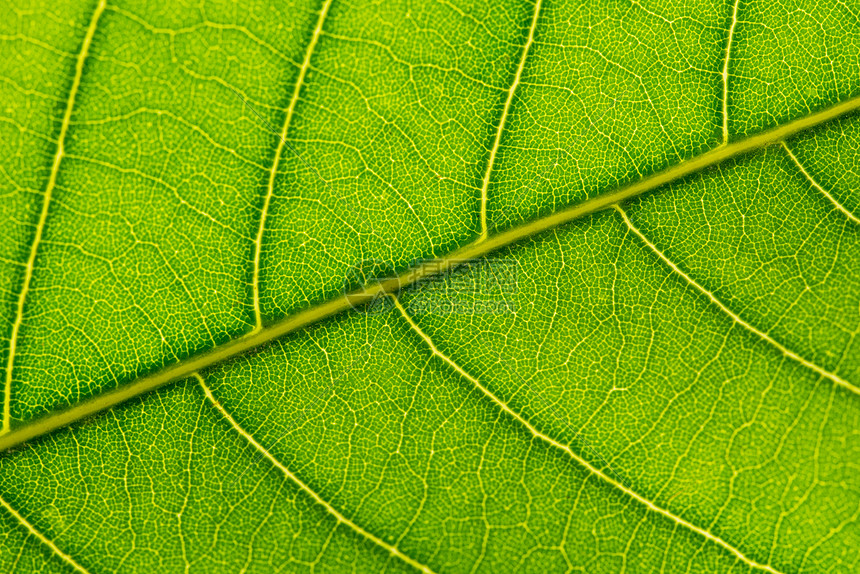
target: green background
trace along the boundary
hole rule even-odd
[[[512,303],[508,313],[413,313],[409,321],[395,308],[341,314],[206,372],[69,427],[0,457],[0,571],[359,572],[430,570],[434,572],[855,572],[860,566],[860,220],[860,119],[850,115],[749,155],[739,156],[616,208],[597,213],[490,255],[516,264],[515,289],[505,293],[463,290],[455,277],[423,283],[400,296],[406,310],[423,296],[465,308],[487,298]],[[356,267],[372,261],[394,270],[440,256],[477,239],[484,225],[494,233],[636,180],[708,150],[860,94],[860,3],[818,2],[451,2],[139,3],[110,1],[5,4],[0,10],[0,355],[11,396],[8,423],[15,427],[220,344],[339,294]]]

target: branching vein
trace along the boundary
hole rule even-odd
[[[541,8],[542,0],[536,0],[531,24],[528,33],[527,41],[523,48],[520,61],[512,83],[508,91],[487,164],[482,184],[481,193],[480,215],[481,231],[478,241],[486,239],[488,235],[487,220],[487,211],[488,191],[495,160],[506,125],[513,99],[520,82],[522,75],[534,37]]]
[[[264,232],[267,218],[274,190],[275,182],[283,151],[287,144],[287,136],[306,75],[309,68],[311,58],[316,46],[332,0],[326,0],[321,8],[313,34],[308,44],[304,59],[286,112],[283,126],[280,133],[274,157],[270,171],[255,244],[252,281],[253,303],[257,330],[262,329],[262,316],[260,310],[259,276],[260,272],[260,262]]]
[[[714,294],[706,289],[676,265],[663,253],[636,227],[631,222],[623,208],[617,205],[615,207],[626,225],[658,258],[699,292],[704,295],[723,312],[735,322],[773,347],[785,356],[824,377],[856,394],[860,394],[860,389],[849,382],[804,358],[787,348],[764,332],[747,322],[721,302]]]
[[[55,543],[40,532],[25,518],[19,513],[4,499],[0,496],[0,505],[16,519],[29,533],[35,537],[52,551],[57,556],[70,566],[76,571],[82,574],[89,574],[89,572],[69,555],[60,549]]]
[[[144,375],[131,382],[21,426],[0,436],[0,452],[94,414],[172,382],[186,377],[197,371],[220,363],[254,348],[340,313],[375,300],[382,293],[393,293],[424,278],[444,273],[466,260],[478,259],[498,250],[655,189],[724,161],[767,146],[860,108],[860,95],[762,133],[721,146],[632,183],[547,215],[466,245],[441,257],[423,262],[399,275],[370,284],[358,290],[340,295],[285,317],[247,335],[230,340],[199,354],[195,354],[155,372]]]
[[[512,409],[487,388],[450,358],[439,350],[431,339],[413,320],[397,298],[393,296],[396,308],[415,333],[426,343],[432,353],[473,384],[490,400],[506,413],[528,429],[531,434],[550,445],[563,451],[580,465],[603,481],[617,488],[653,512],[659,514],[717,544],[751,567],[773,574],[780,573],[768,565],[759,563],[747,557],[739,550],[714,534],[687,521],[638,494],[626,485],[606,474],[578,455],[568,446],[541,432],[528,421]]]
[[[727,144],[729,139],[728,123],[729,119],[728,109],[729,89],[729,64],[734,34],[737,23],[738,9],[740,0],[735,0],[733,5],[731,23],[729,29],[723,68],[721,75],[723,91],[722,98],[722,122],[723,144]]]
[[[344,524],[363,538],[384,549],[393,555],[422,572],[433,574],[431,569],[405,554],[395,546],[386,542],[353,522],[342,514],[294,474],[242,427],[238,423],[226,409],[215,398],[205,381],[198,373],[193,373],[195,377],[212,405],[227,421],[235,431],[251,444],[257,451],[337,520],[339,524]]]
[[[16,348],[23,317],[25,304],[33,278],[35,261],[44,230],[53,192],[55,188],[61,162],[65,152],[65,141],[74,107],[75,101],[80,85],[84,67],[99,20],[106,7],[106,0],[101,0],[93,13],[77,58],[75,69],[59,132],[56,150],[42,200],[41,210],[33,238],[17,303],[16,313],[11,332],[5,377],[3,417],[1,434],[9,432],[11,421],[11,391]]]
[[[860,219],[846,208],[818,183],[806,169],[788,146],[784,140],[780,143],[791,159],[814,188],[822,194],[833,204],[836,209],[842,213],[851,221],[856,224],[860,224]]]

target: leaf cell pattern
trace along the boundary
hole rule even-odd
[[[856,114],[817,120],[860,95],[860,7],[854,2],[734,2],[392,1],[138,3],[100,0],[0,7],[0,226],[0,363],[4,364],[3,434],[38,425],[41,417],[225,347],[341,296],[355,267],[377,261],[385,270],[405,271],[474,246],[485,262],[414,283],[374,311],[336,313],[234,357],[205,364],[190,377],[2,453],[0,462],[0,570],[11,572],[214,571],[239,572],[854,572],[860,564],[860,341],[860,125]],[[562,225],[535,226],[574,206],[709,156],[725,149],[725,157]],[[742,141],[790,124],[801,128],[740,152]],[[488,280],[487,269],[513,268],[503,284]],[[513,229],[525,230],[517,242],[492,243]]]

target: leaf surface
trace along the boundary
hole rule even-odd
[[[71,571],[782,572],[853,572],[860,561],[859,403],[860,388],[860,123],[855,112],[860,98],[860,7],[850,3],[741,3],[399,2],[193,3],[149,6],[103,1],[5,9],[0,25],[1,202],[0,282],[4,408],[0,483],[0,566],[8,572]]]

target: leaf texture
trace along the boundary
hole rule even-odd
[[[860,563],[860,410],[860,122],[860,5],[811,2],[441,2],[141,3],[102,1],[0,7],[0,202],[0,295],[4,381],[3,444],[16,445],[0,455],[0,570],[11,572],[271,572],[854,572]],[[51,412],[68,417],[47,434]]]

